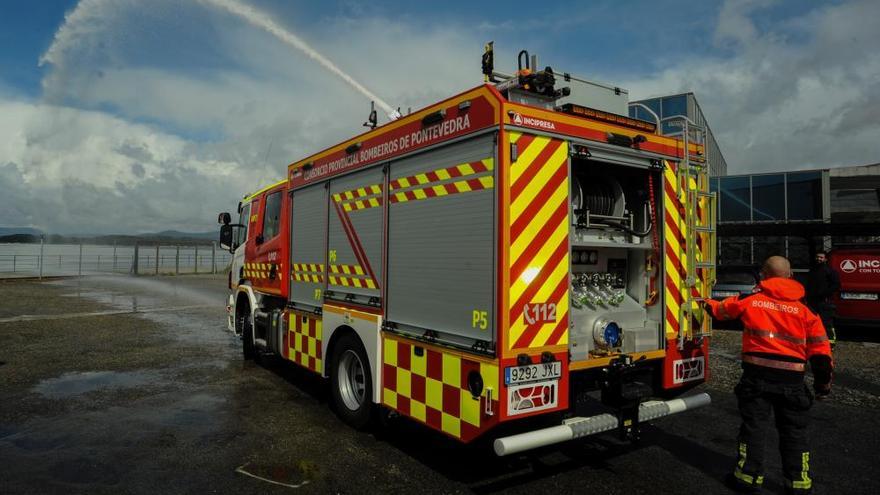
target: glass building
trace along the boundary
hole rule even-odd
[[[635,118],[652,122],[657,121],[649,112],[639,106],[641,104],[653,111],[661,120],[671,117],[683,115],[688,117],[694,124],[707,128],[707,155],[710,167],[710,175],[717,176],[723,176],[727,174],[727,165],[719,146],[693,93],[676,94],[630,102],[629,116]],[[679,129],[669,122],[662,122],[660,131],[664,134],[676,133]]]
[[[718,193],[719,264],[738,265],[757,265],[770,255],[788,256],[795,268],[807,268],[814,253],[819,250],[827,250],[840,243],[880,242],[880,164],[866,166],[804,171],[711,177],[710,189]]]

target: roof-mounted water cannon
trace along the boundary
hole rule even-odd
[[[556,78],[553,70],[549,65],[542,70],[537,70],[537,56],[530,56],[527,50],[521,50],[518,55],[518,69],[513,76],[504,75],[494,71],[494,49],[493,42],[489,42],[483,55],[482,64],[484,79],[488,82],[496,82],[496,88],[511,101],[521,103],[553,109],[556,100],[570,95],[570,87],[556,88]]]
[[[368,118],[366,122],[364,122],[363,126],[373,129],[377,126],[378,122],[377,112],[375,108],[375,101],[371,101],[371,109]]]

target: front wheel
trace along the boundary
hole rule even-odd
[[[337,414],[344,422],[357,429],[363,429],[370,423],[372,415],[372,383],[366,353],[359,339],[354,334],[347,334],[342,336],[340,340],[334,348],[331,363],[331,384],[333,401]]]
[[[250,309],[246,306],[244,310],[238,313],[237,322],[242,337],[243,347],[243,358],[246,360],[255,360],[257,357],[257,352],[254,343],[254,332],[252,319],[250,315]]]

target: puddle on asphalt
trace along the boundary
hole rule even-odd
[[[83,394],[97,390],[130,388],[147,384],[155,381],[159,376],[154,372],[125,372],[103,371],[91,371],[89,372],[69,372],[58,377],[43,380],[34,387],[34,391],[50,399],[60,399]]]

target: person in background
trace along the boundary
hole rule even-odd
[[[738,319],[743,323],[742,344],[742,377],[735,390],[742,421],[738,437],[737,463],[727,481],[736,490],[746,492],[760,492],[764,479],[764,442],[772,414],[779,435],[785,488],[787,493],[810,493],[812,489],[810,470],[811,459],[807,432],[813,397],[804,382],[806,363],[810,363],[814,378],[814,392],[822,397],[830,393],[833,367],[830,344],[820,319],[800,301],[804,296],[804,286],[791,278],[790,263],[785,257],[773,256],[766,260],[762,269],[763,278],[755,293],[730,297],[722,301],[706,300],[715,318],[725,320]]]
[[[806,290],[806,302],[809,308],[820,317],[825,328],[829,339],[833,346],[836,342],[836,333],[834,327],[834,311],[835,307],[832,301],[832,297],[840,288],[839,274],[828,265],[828,252],[818,252],[815,257],[815,262],[809,273]]]

